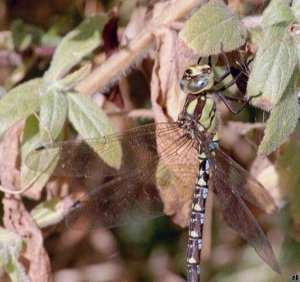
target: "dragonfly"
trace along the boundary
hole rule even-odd
[[[244,98],[228,97],[222,92],[237,81],[238,74],[233,80],[221,87],[219,85],[232,72],[226,58],[227,70],[222,76],[216,77],[209,57],[207,63],[201,64],[201,60],[186,69],[180,81],[180,86],[185,96],[185,100],[177,121],[144,125],[120,133],[92,139],[63,141],[44,145],[29,153],[25,161],[29,168],[43,172],[54,162],[53,175],[72,177],[114,176],[115,177],[73,203],[65,218],[67,226],[74,229],[103,227],[110,228],[127,224],[131,221],[150,219],[165,214],[179,217],[182,210],[187,210],[189,215],[189,229],[187,253],[187,282],[200,282],[200,264],[206,200],[208,196],[209,186],[213,186],[219,199],[222,211],[229,225],[241,235],[255,250],[258,255],[277,273],[281,271],[270,243],[254,216],[245,203],[253,204],[263,211],[269,213],[277,209],[270,193],[243,168],[219,148],[219,120],[217,112],[217,102],[220,98],[232,113],[238,113],[230,105],[229,100],[247,102]]]

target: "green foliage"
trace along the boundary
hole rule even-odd
[[[91,69],[91,65],[90,64],[86,64],[77,70],[67,75],[60,81],[58,82],[61,83],[63,85],[70,87],[78,82],[84,78],[90,73]]]
[[[286,140],[288,136],[293,130],[298,122],[299,112],[296,95],[297,91],[296,83],[297,77],[291,78],[299,60],[299,36],[297,32],[293,33],[291,28],[294,24],[296,20],[299,20],[299,5],[296,0],[291,8],[285,0],[273,0],[265,10],[263,14],[263,24],[264,38],[259,46],[257,54],[254,60],[248,83],[247,92],[248,96],[254,97],[260,94],[257,98],[252,99],[253,104],[265,110],[272,111],[271,115],[267,123],[264,138],[258,152],[263,155],[270,153]]]
[[[295,16],[295,18],[299,20],[300,18],[300,1],[298,0],[294,0],[292,5],[292,9]]]
[[[91,51],[98,47],[102,40],[102,32],[107,19],[104,15],[99,15],[86,20],[80,24],[77,28],[67,34],[62,40],[57,48],[52,60],[50,67],[46,73],[45,72],[44,79],[47,81],[54,81],[61,78],[74,66],[78,64],[82,59],[82,58],[91,53]]]
[[[77,131],[85,138],[93,138],[110,134],[114,133],[114,131],[110,125],[109,120],[103,112],[99,111],[97,105],[89,98],[81,95],[73,91],[66,92],[69,108],[68,117],[71,122]],[[115,154],[114,156],[108,155],[94,148],[97,153],[102,157],[106,163],[113,167],[118,168],[120,164],[122,156],[122,151],[121,147],[119,143],[116,143],[112,146],[115,146],[114,150]]]
[[[263,14],[262,27],[256,27],[249,30],[249,37],[251,42],[258,45],[258,50],[252,65],[247,88],[247,95],[252,98],[251,102],[256,106],[268,111],[273,111],[270,118],[267,123],[264,139],[259,149],[259,153],[264,155],[270,153],[282,144],[295,127],[299,116],[296,102],[296,96],[297,88],[290,85],[296,80],[291,78],[300,57],[300,38],[299,25],[295,20],[300,20],[299,16],[300,12],[300,1],[294,1],[292,8],[286,0],[273,0],[265,10]],[[215,1],[211,1],[192,16],[187,22],[180,34],[181,38],[194,50],[201,55],[219,54],[221,49],[222,44],[224,51],[230,51],[239,47],[245,43],[246,35],[246,30],[244,26],[234,15],[223,2]],[[297,31],[291,32],[293,26]],[[291,107],[289,111],[286,107]]]
[[[284,23],[288,23],[294,20],[295,18],[291,9],[287,1],[283,0],[274,0],[272,1],[271,1],[269,6],[265,9],[263,16],[263,26],[266,28],[277,24]]]
[[[27,117],[33,113],[39,110],[40,102],[40,95],[43,82],[41,78],[31,80],[20,85],[9,91],[0,101],[0,136],[10,127],[14,124],[22,119]]]
[[[12,38],[13,38],[14,45],[18,50],[23,51],[28,48],[31,44],[39,44],[44,33],[42,29],[32,25],[25,24],[20,20],[15,20],[11,25]]]
[[[48,64],[48,59],[36,55],[42,48],[35,47],[58,45],[48,70],[43,77],[28,81],[9,91],[0,101],[0,131],[1,135],[14,124],[24,119],[26,121],[22,137],[21,160],[21,187],[34,186],[24,195],[39,200],[41,196],[40,192],[48,181],[57,163],[60,151],[52,149],[48,163],[33,154],[31,166],[34,171],[27,168],[24,161],[29,152],[46,143],[63,140],[64,135],[68,136],[70,124],[83,138],[92,138],[114,133],[109,120],[103,111],[89,98],[75,91],[73,87],[90,73],[91,65],[84,62],[91,58],[91,52],[96,48],[103,45],[102,32],[107,20],[106,16],[96,16],[85,21],[63,38],[59,44],[60,36],[69,30],[70,24],[63,24],[55,19],[55,24],[46,32],[39,28],[16,21],[11,26],[11,37],[5,49],[15,52],[21,60],[12,76],[20,76],[19,80],[11,79],[10,87],[27,77],[33,76]],[[192,16],[180,34],[182,39],[201,56],[220,53],[222,47],[227,52],[238,48],[250,40],[251,52],[258,48],[255,59],[250,67],[251,73],[247,91],[254,105],[264,110],[271,111],[266,127],[265,134],[259,148],[259,154],[269,154],[280,146],[294,130],[300,116],[297,95],[298,66],[300,61],[300,0],[294,0],[292,6],[282,0],[273,0],[264,12],[262,22],[256,23],[254,28],[244,20],[245,26],[222,1],[211,1]],[[233,245],[242,245],[214,217],[211,233],[218,234],[224,229],[226,245],[221,246],[226,260],[220,257],[218,268],[214,264],[204,272],[208,280],[249,281],[258,273],[260,279],[268,279],[263,264],[257,264],[252,252],[246,257],[251,258],[246,265],[253,267],[250,272],[243,263],[241,253],[237,255],[233,249]],[[280,155],[276,164],[282,186],[287,190],[286,195],[293,195],[287,207],[291,216],[285,236],[298,231],[300,214],[299,173],[299,144],[293,140],[280,148]],[[147,237],[160,243],[159,249],[148,255],[152,262],[158,258],[177,260],[184,274],[185,270],[184,258],[186,252],[180,243],[188,234],[183,234],[176,249],[175,243],[167,254],[167,247],[162,245],[162,232],[166,232],[166,239],[180,231],[173,226],[171,233],[164,228],[157,228],[157,221],[148,228],[141,230],[144,235],[138,241],[138,230],[129,227],[127,236],[121,236],[125,241],[121,245],[124,250],[130,238],[142,245]],[[31,210],[31,215],[40,229],[62,221],[66,206],[64,198],[67,194],[60,182],[54,178],[43,194],[54,198],[41,203]],[[22,266],[18,261],[22,246],[22,240],[15,233],[0,229],[0,264],[13,281],[29,281]],[[71,232],[67,232],[61,237],[56,233],[46,245],[51,247],[51,259],[58,264],[56,271],[64,268],[66,264],[78,265],[78,261],[86,265],[98,255],[89,253],[88,258],[81,254],[61,260],[61,252],[65,250],[71,253],[85,242],[75,238]],[[116,143],[107,143],[103,137],[93,148],[106,163],[115,168],[120,168],[122,154],[121,144]],[[137,267],[140,276],[126,279],[136,281],[146,281],[150,272],[156,271],[140,269],[141,265],[149,265],[149,261],[144,261],[138,258],[140,252],[129,246],[127,257],[128,265],[120,261],[124,265]],[[136,9],[133,1],[123,1],[121,8],[121,22],[122,20],[122,7],[129,4],[137,19],[133,20],[129,12],[123,16],[124,26],[130,18],[131,27],[147,26],[146,21],[141,24],[143,15],[151,16],[149,7],[141,5]],[[285,242],[287,267],[291,263],[298,267],[300,255],[299,237],[292,236]],[[160,105],[164,113],[170,112],[168,97],[161,93],[153,98],[158,105],[152,109],[154,113]],[[116,68],[122,69],[122,75],[114,77],[114,82],[125,75],[132,61],[124,68],[123,63],[131,49],[124,47],[121,61],[116,60]],[[118,253],[114,240],[110,240],[108,232],[100,233],[106,236],[106,249]],[[169,48],[168,50],[176,64],[185,56],[186,49],[176,58],[177,53]],[[151,37],[155,38],[157,29],[161,38],[165,39],[156,25],[154,18]],[[165,66],[161,64],[153,71],[164,72],[169,80],[170,76]],[[72,182],[81,193],[83,180],[72,180],[65,183]],[[240,12],[246,5],[239,0],[232,7]],[[108,156],[105,145],[113,146],[114,156]],[[43,262],[26,261],[35,269]],[[168,269],[165,273],[171,281],[175,276]],[[166,1],[181,4],[183,6],[191,1]],[[188,16],[184,9],[180,13],[183,20]],[[128,38],[136,40],[132,35],[135,31],[130,30]],[[28,243],[26,256],[33,251]],[[235,86],[227,90],[230,94],[235,93]],[[93,240],[89,240],[89,249],[95,246]],[[157,6],[154,14],[160,12],[161,7]],[[161,176],[157,175],[157,182],[164,180]],[[172,30],[172,36],[177,39],[177,33]],[[281,234],[282,230],[278,228],[274,234]],[[144,99],[142,93],[138,92],[138,98]],[[228,275],[234,267],[235,275]],[[223,74],[224,66],[217,66],[221,70]],[[181,251],[181,257],[173,255]],[[136,262],[132,263],[130,256],[135,258]],[[42,54],[47,57],[51,54],[46,52]],[[181,95],[175,91],[176,99]],[[15,220],[13,211],[9,215]],[[113,57],[118,57],[118,49]],[[60,244],[62,239],[68,244]],[[33,55],[28,55],[28,48]],[[26,207],[31,207],[31,200]],[[231,63],[234,58],[229,55]],[[143,55],[147,49],[143,47]],[[168,169],[163,173],[171,173]],[[221,268],[223,273],[217,274]],[[45,233],[51,232],[50,227]],[[176,204],[173,208],[179,210]],[[250,14],[257,14],[258,10]],[[134,272],[130,268],[128,273]],[[247,8],[253,5],[248,3]]]
[[[24,268],[22,264],[18,260],[19,257],[22,250],[23,244],[21,237],[17,234],[12,231],[7,230],[0,227],[0,265],[6,272],[9,276],[12,282],[29,282],[30,280],[26,273]]]
[[[273,151],[277,149],[280,144],[284,142],[287,138],[294,130],[297,124],[300,115],[296,92],[297,73],[295,72],[290,81],[284,93],[282,98],[272,112],[270,116],[265,130],[265,134],[263,139],[259,147],[258,154],[269,154]]]
[[[60,90],[56,89],[52,89],[45,92],[45,94],[41,96],[40,115],[40,129],[39,127],[40,136],[39,136],[42,143],[48,143],[54,140],[58,137],[60,133],[63,128],[67,115],[67,107],[68,107],[66,98]]]
[[[49,179],[51,173],[55,167],[58,155],[46,165],[47,169],[42,171],[48,174],[47,175],[28,169],[24,163],[24,159],[29,152],[42,145],[57,140],[60,136],[67,117],[68,117],[74,127],[85,138],[97,137],[109,134],[114,132],[109,120],[104,113],[92,100],[77,93],[72,93],[71,89],[73,85],[89,73],[90,66],[86,65],[63,78],[63,76],[73,67],[80,63],[83,58],[92,52],[102,41],[102,31],[107,20],[105,16],[95,16],[84,21],[76,28],[65,36],[57,48],[53,57],[50,67],[43,78],[34,79],[22,84],[8,92],[4,98],[0,100],[0,125],[1,129],[0,134],[3,134],[7,129],[20,120],[28,117],[24,131],[22,146],[21,186],[26,187],[35,181],[35,188],[41,189]],[[21,41],[16,43],[19,48],[24,49],[31,43],[32,37],[27,31],[29,27],[23,27],[19,21],[14,24],[14,35]],[[120,162],[121,154],[116,159],[116,167]],[[39,166],[39,160],[36,160],[36,165],[37,171]],[[117,145],[117,151],[121,151],[120,145]],[[39,120],[36,119],[39,112]],[[28,34],[29,39],[24,35]]]
[[[21,154],[21,187],[27,187],[28,185],[32,185],[32,181],[36,180],[35,181],[34,186],[36,190],[40,191],[50,178],[51,174],[55,167],[55,160],[51,160],[46,170],[44,170],[42,174],[37,170],[35,171],[28,168],[25,164],[25,159],[29,152],[42,145],[43,143],[40,138],[39,125],[39,120],[33,115],[26,119],[26,124],[24,130],[22,143]]]
[[[58,199],[54,198],[53,199],[43,202],[36,206],[31,212],[31,214],[37,225],[41,228],[42,228],[55,224],[59,222],[63,219],[65,213],[64,212],[64,207],[62,201]]]
[[[68,117],[71,122],[74,126],[77,131],[85,138],[93,138],[101,136],[104,134],[110,134],[114,132],[112,128],[109,124],[109,120],[106,115],[102,112],[97,110],[98,108],[96,104],[88,97],[82,95],[74,91],[70,91],[66,93],[69,108],[68,113]]]
[[[253,105],[261,105],[266,109],[272,109],[280,100],[286,88],[294,70],[297,62],[297,52],[293,45],[293,42],[289,35],[285,26],[276,25],[269,28],[267,33],[263,41],[259,47],[258,51],[254,60],[250,76],[248,82],[247,94],[251,97],[256,96],[261,93],[259,97],[252,99]]]
[[[201,55],[218,54],[221,50],[221,44],[223,47],[224,51],[231,51],[236,49],[245,43],[246,35],[246,28],[223,2],[216,1],[212,1],[205,5],[189,19],[184,28],[180,33],[180,37],[194,50]]]

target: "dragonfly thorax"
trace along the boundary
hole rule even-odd
[[[188,93],[186,98],[181,112],[178,118],[180,124],[179,126],[187,131],[189,136],[193,137],[194,135],[193,131],[199,131],[205,133],[214,134],[217,130],[218,124],[218,120],[216,112],[216,104],[212,94],[208,92],[205,92],[197,95]]]
[[[213,87],[214,83],[214,76],[212,68],[208,65],[194,65],[186,69],[181,80],[180,81],[180,86],[183,91],[187,93],[193,94],[195,95],[196,94],[205,93],[205,91],[209,90]]]

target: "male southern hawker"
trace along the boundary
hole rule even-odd
[[[151,124],[134,128],[125,132],[94,139],[59,142],[43,146],[30,153],[26,159],[26,163],[30,168],[43,172],[51,163],[55,164],[53,175],[75,177],[90,177],[98,173],[104,176],[115,175],[114,179],[97,188],[91,193],[74,203],[66,216],[66,224],[75,229],[87,224],[91,227],[112,227],[125,224],[132,218],[152,218],[165,214],[174,215],[190,204],[190,217],[187,262],[187,281],[192,282],[200,281],[200,261],[205,210],[205,205],[209,187],[208,182],[211,175],[213,185],[217,193],[224,214],[228,222],[255,250],[259,256],[277,272],[280,273],[280,267],[276,259],[270,243],[244,201],[254,204],[262,210],[268,212],[275,210],[275,204],[267,191],[239,165],[218,148],[218,120],[216,112],[216,97],[220,97],[227,106],[227,97],[221,92],[224,88],[218,89],[217,84],[229,74],[230,70],[219,78],[216,78],[209,59],[207,64],[198,64],[190,67],[186,70],[180,82],[181,88],[186,94],[184,105],[176,122]]]

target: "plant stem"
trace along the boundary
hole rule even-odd
[[[170,3],[168,8],[162,10],[160,14],[149,22],[148,26],[141,34],[131,41],[127,46],[122,48],[117,52],[111,56],[102,64],[76,86],[76,90],[85,95],[91,95],[100,90],[104,90],[112,85],[123,76],[125,71],[127,70],[143,56],[155,43],[155,30],[159,29],[164,25],[169,25],[173,22],[185,16],[205,2],[202,0],[172,0]]]

